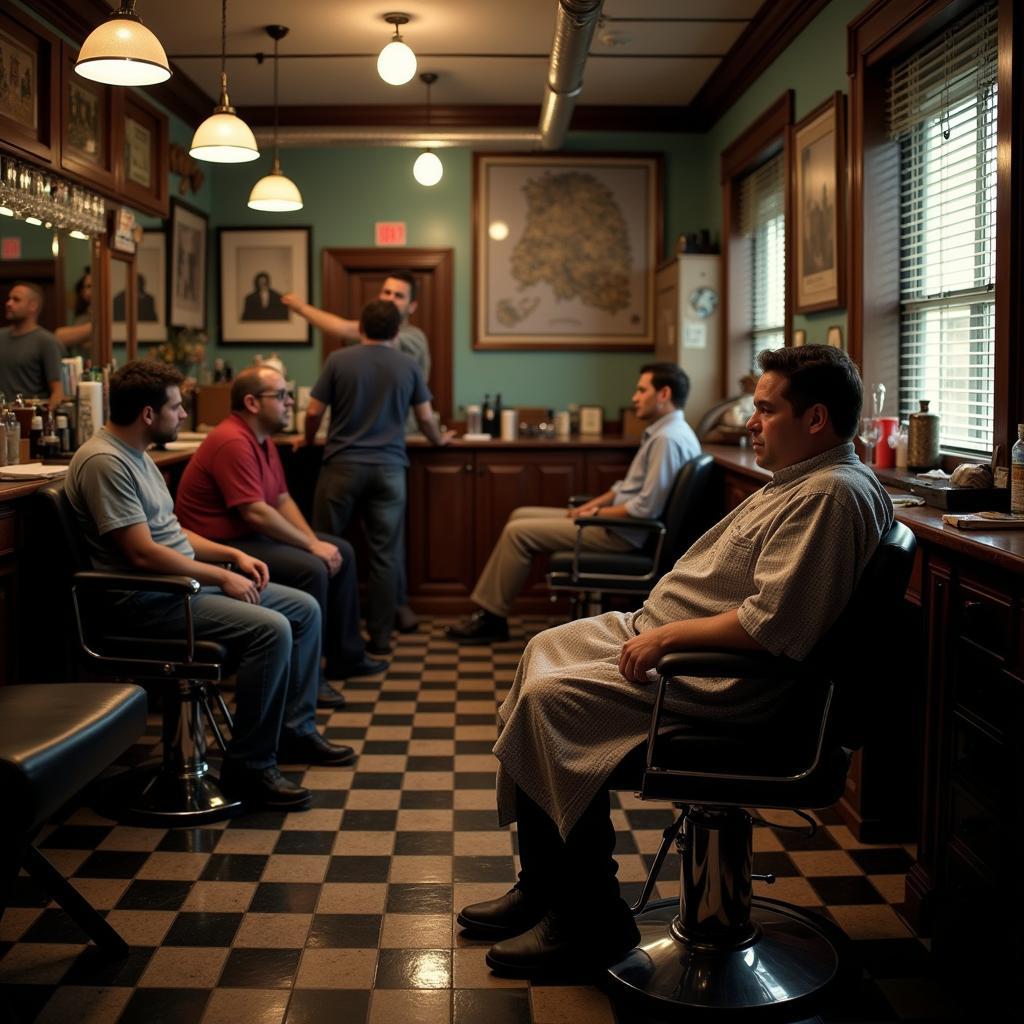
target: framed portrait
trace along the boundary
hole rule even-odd
[[[6,146],[14,147],[50,163],[54,162],[56,154],[61,43],[57,38],[27,15],[6,6],[0,13],[0,138]]]
[[[118,171],[119,191],[141,210],[160,216],[166,216],[168,211],[168,172],[169,154],[167,118],[136,96],[126,92],[122,95],[119,138],[121,149]]]
[[[73,71],[78,51],[64,42],[61,48],[61,167],[100,188],[113,189],[115,185],[113,127],[114,92],[111,87],[84,79]]]
[[[207,215],[175,199],[171,204],[168,282],[168,325],[202,330],[206,328]]]
[[[310,293],[310,259],[311,229],[307,227],[283,227],[279,228],[224,228],[217,230],[220,271],[220,343],[227,344],[307,345],[312,343],[312,325],[282,303],[282,295],[292,292],[307,300]]]
[[[846,137],[845,96],[837,91],[831,98],[811,112],[792,128],[793,235],[795,247],[795,313],[804,313],[840,307],[845,304],[845,215]]]
[[[136,249],[134,266],[136,277],[135,298],[136,320],[136,335],[139,342],[164,342],[167,338],[166,287],[166,232],[146,230]],[[126,292],[122,281],[120,291],[114,290],[112,296],[112,338],[115,343],[126,341],[127,337],[125,316],[126,310]]]
[[[644,350],[654,348],[654,276],[661,245],[661,157],[637,155],[474,154],[474,349]]]

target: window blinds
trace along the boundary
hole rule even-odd
[[[900,144],[901,167],[900,338],[900,415],[917,410],[919,399],[929,399],[940,418],[940,438],[943,448],[983,455],[992,449],[994,380],[994,323],[997,107],[997,12],[994,4],[988,2],[891,71],[888,106],[890,136]]]

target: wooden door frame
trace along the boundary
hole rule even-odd
[[[449,248],[378,249],[374,248],[326,248],[322,249],[322,307],[341,316],[358,317],[358,311],[346,309],[350,275],[363,271],[384,272],[399,269],[430,272],[436,288],[436,298],[430,323],[420,323],[428,338],[432,364],[431,375],[434,407],[445,423],[452,423],[453,379],[452,312],[454,252]],[[329,354],[322,348],[322,360]]]

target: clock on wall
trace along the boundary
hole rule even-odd
[[[719,301],[719,296],[713,288],[704,286],[694,289],[689,298],[689,303],[694,312],[703,320],[709,317],[716,311]]]

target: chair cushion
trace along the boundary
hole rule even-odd
[[[5,813],[17,831],[31,832],[136,741],[146,728],[147,698],[141,687],[123,683],[61,683],[0,686],[0,783],[5,793]]]
[[[580,571],[604,575],[645,575],[651,571],[653,563],[651,557],[642,553],[622,552],[581,552],[579,562]],[[554,573],[564,573],[571,576],[573,568],[573,551],[560,551],[552,554],[549,559],[549,572]]]

